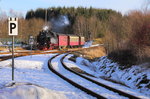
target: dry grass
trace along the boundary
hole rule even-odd
[[[10,50],[9,47],[0,47],[0,51],[9,51]],[[26,50],[20,47],[15,47],[15,50]]]
[[[8,50],[8,47],[0,47],[0,51],[4,51]]]
[[[136,62],[139,64],[143,63],[148,62],[150,63],[150,46],[146,46],[144,47],[137,51],[139,52],[136,53],[136,57],[137,56],[139,60]]]
[[[6,49],[7,48],[1,47],[0,46],[0,51],[2,51]]]
[[[103,39],[102,38],[98,38],[93,40],[93,44],[103,44]]]
[[[84,57],[88,59],[93,59],[98,57],[105,56],[106,55],[106,51],[104,47],[102,46],[98,47],[95,47],[90,49],[86,49],[82,51],[79,52],[84,56],[82,57]]]

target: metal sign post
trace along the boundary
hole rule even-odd
[[[14,36],[12,36],[12,80],[14,80]]]
[[[9,22],[8,26],[9,30],[9,35],[12,36],[12,80],[14,80],[14,36],[17,35],[18,35],[18,19],[16,18],[9,18]]]
[[[29,37],[29,41],[31,52],[31,58],[32,56],[32,52],[34,41],[34,37],[32,35]]]

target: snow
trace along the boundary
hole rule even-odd
[[[1,47],[3,45],[1,41],[0,44]]]
[[[94,42],[92,41],[89,41],[85,42],[85,43],[82,48],[86,48],[99,46],[103,46],[105,44],[93,44],[95,45],[91,44]]]
[[[15,63],[14,66],[16,68],[23,68],[32,69],[36,69],[41,70],[43,65],[43,61],[42,63],[43,60],[42,59],[37,57],[33,59],[32,56],[30,57],[22,57],[15,59]],[[11,60],[5,60],[7,61],[3,61],[0,63],[0,67],[11,67],[12,65],[11,66],[12,62]],[[32,61],[34,61],[34,64],[32,64]],[[33,60],[28,60],[31,59]],[[31,65],[26,65],[29,64]]]
[[[85,45],[84,43],[83,48],[87,48],[92,46],[93,41],[87,41],[89,42],[85,42]]]
[[[44,91],[38,91],[40,93],[38,94],[36,94],[36,93],[39,88],[38,88],[34,86],[32,87],[30,86],[33,91],[34,94],[38,97],[37,95],[41,95],[39,96],[42,97],[46,96],[47,94],[48,93],[53,95],[51,96],[56,96],[53,94],[57,93],[57,96],[62,96],[61,99],[65,99],[65,98],[72,99],[93,99],[93,97],[78,89],[68,83],[60,78],[56,75],[51,72],[48,68],[48,61],[54,54],[47,54],[43,55],[37,55],[27,56],[15,58],[15,72],[14,70],[15,76],[14,74],[15,83],[32,83],[33,85],[37,85],[42,87],[43,88],[47,88],[46,90],[44,89],[40,89]],[[0,75],[1,73],[0,82],[0,93],[7,93],[2,95],[5,97],[7,98],[5,99],[13,99],[8,95],[14,95],[11,93],[16,93],[17,95],[19,91],[17,90],[21,90],[22,93],[19,93],[23,98],[25,94],[27,94],[29,93],[25,91],[29,89],[29,88],[26,87],[30,85],[28,85],[24,86],[24,85],[10,89],[5,86],[7,84],[12,82],[11,77],[12,77],[11,66],[11,60],[0,61]],[[52,99],[55,97],[48,97],[47,99]],[[31,95],[31,97],[29,96],[30,97],[25,99],[33,99]],[[54,99],[59,99],[61,98],[57,97]],[[45,92],[48,90],[49,90],[49,92]],[[45,98],[39,98],[41,99],[45,99]],[[42,95],[45,94],[44,96]]]
[[[79,68],[86,71],[86,72],[91,74],[100,79],[101,82],[100,76],[101,77],[105,77],[118,82],[119,83],[125,84],[127,86],[131,89],[131,88],[137,92],[139,92],[146,96],[150,97],[150,89],[148,87],[150,84],[150,68],[144,68],[144,66],[133,66],[130,68],[122,70],[118,64],[113,62],[113,61],[108,59],[107,56],[103,56],[96,61],[95,62],[91,62],[81,57],[78,57],[76,60],[76,64],[78,64]],[[93,72],[89,72],[89,70],[91,71]],[[86,70],[89,69],[88,71]],[[125,88],[124,90],[126,90]],[[132,93],[131,91],[130,93]]]
[[[98,75],[94,75],[95,73],[95,72],[91,70],[91,69],[84,65],[82,65],[79,63],[83,61],[83,60],[87,62],[90,62],[86,60],[80,57],[81,58],[77,58],[77,63],[75,63],[67,59],[69,58],[74,55],[68,55],[65,59],[64,61],[67,67],[71,68],[72,66],[80,69],[90,74],[96,76],[94,77],[89,76],[87,75],[83,75],[86,76],[92,79],[104,84],[105,85],[107,85],[111,87],[116,88],[127,93],[131,94],[135,96],[137,96],[143,99],[150,99],[148,97],[142,94],[137,91],[132,89],[125,86],[123,86],[119,84],[115,83],[102,79],[98,77],[99,78],[95,77]]]
[[[103,96],[109,99],[126,99],[128,98],[118,95],[118,93],[116,93],[105,88],[97,85],[85,79],[80,77],[81,76],[76,75],[73,73],[72,73],[64,68],[63,67],[60,63],[60,58],[64,55],[60,55],[62,56],[59,56],[53,60],[52,61],[52,65],[53,65],[55,70],[56,70],[64,76],[72,80],[73,81],[74,81],[79,84],[93,91],[94,92],[98,93],[98,94]],[[68,64],[66,65],[70,65],[69,66],[73,64],[69,64],[68,61],[66,61],[64,62]],[[59,63],[58,61],[59,59]]]
[[[13,54],[11,54],[1,54],[0,57],[9,56]]]
[[[51,57],[55,55],[56,54],[45,54],[43,55],[37,55],[27,56],[15,58],[15,71],[14,80],[15,84],[13,85],[12,86],[11,73],[12,75],[11,68],[11,59],[3,61],[0,62],[0,75],[1,73],[0,82],[0,99],[18,99],[34,99],[34,97],[39,97],[39,99],[67,99],[65,98],[72,99],[91,99],[95,98],[78,89],[68,83],[60,78],[49,70],[48,67],[48,61]],[[144,84],[140,83],[145,76],[149,80],[150,78],[150,73],[149,69],[144,68],[141,66],[132,66],[132,68],[124,70],[120,69],[118,64],[113,62],[110,60],[105,56],[100,58],[96,61],[94,62],[90,62],[84,58],[78,57],[76,61],[78,61],[75,63],[67,59],[72,56],[71,55],[64,59],[66,65],[67,64],[70,68],[74,67],[77,67],[93,75],[99,78],[91,78],[98,81],[111,86],[135,95],[139,96],[143,99],[150,99],[145,96],[145,95],[149,96],[150,90],[145,88],[149,83],[149,82]],[[54,68],[65,76],[90,89],[100,94],[105,95],[105,97],[110,98],[116,99],[121,98],[126,98],[124,97],[120,97],[118,94],[108,90],[102,87],[100,87],[84,79],[65,70],[60,63],[60,58],[64,55],[61,55],[52,61],[53,63]],[[113,83],[105,80],[101,79],[102,76],[124,83],[124,84],[129,87],[123,87],[122,85]],[[132,78],[130,80],[126,80],[130,78]],[[142,86],[139,89],[138,86]],[[33,93],[33,95],[31,94],[29,93]],[[137,92],[142,92],[140,93]]]
[[[59,92],[47,89],[48,88],[44,88],[37,85],[35,85],[28,83],[18,83],[12,84],[14,83],[10,83],[6,85],[5,86],[5,87],[0,90],[0,99],[67,99],[67,97],[63,94]]]
[[[70,55],[67,56],[64,60],[65,63],[67,67],[71,68],[75,67],[73,68],[78,68],[85,71],[90,74],[93,74],[93,76],[95,72],[90,70],[88,67],[84,66],[80,65],[82,64],[77,64],[67,59],[70,58],[72,56],[74,56],[70,54]],[[78,61],[80,61],[79,59]],[[81,59],[81,61],[82,61],[82,60]]]

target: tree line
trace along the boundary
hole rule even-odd
[[[64,31],[67,33],[71,33],[73,34],[85,36],[88,41],[89,37],[89,34],[87,33],[91,33],[92,38],[102,37],[104,35],[102,30],[103,26],[101,26],[101,22],[103,22],[107,21],[110,17],[110,16],[115,15],[119,17],[122,17],[121,13],[115,11],[110,9],[96,9],[91,7],[89,8],[78,7],[78,8],[71,7],[69,8],[63,7],[59,7],[57,8],[54,7],[46,9],[38,8],[38,9],[34,11],[32,10],[27,12],[26,17],[27,20],[34,18],[40,18],[49,22],[53,17],[57,17],[61,15],[67,15],[70,22],[70,24],[69,28]]]
[[[91,7],[89,8],[77,7],[79,8],[69,7],[71,8],[61,7],[52,7],[47,9],[39,8],[34,11],[35,10],[31,10],[27,12],[25,18],[24,18],[21,16],[19,16],[19,34],[17,37],[17,38],[21,38],[23,41],[27,41],[28,36],[30,35],[37,36],[40,30],[42,30],[43,26],[45,25],[45,21],[47,21],[47,24],[51,25],[50,20],[53,18],[57,17],[61,15],[66,15],[68,18],[70,22],[69,28],[65,29],[65,33],[69,33],[78,35],[85,36],[87,41],[89,38],[89,33],[91,33],[91,37],[94,39],[95,38],[104,36],[104,32],[103,27],[101,23],[107,21],[111,15],[122,16],[121,13],[115,11],[110,9],[96,9]],[[8,38],[8,21],[5,17],[7,16],[5,15],[1,15],[0,24],[0,38]],[[17,16],[15,12],[13,16]],[[13,14],[12,12],[11,14]]]
[[[39,31],[41,31],[44,24],[44,21],[41,19],[35,19],[35,18],[31,20],[27,20],[23,18],[19,18],[18,23],[18,35],[14,37],[17,39],[20,39],[20,41],[28,43],[26,42],[28,42],[28,38],[31,34],[32,35],[35,37],[38,35]],[[0,39],[3,38],[3,39],[6,38],[6,39],[11,37],[9,36],[8,35],[8,19],[3,19],[5,20],[0,20]]]

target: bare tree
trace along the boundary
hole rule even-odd
[[[149,11],[150,7],[150,0],[145,0],[142,6],[142,8],[145,14],[146,13]]]
[[[9,16],[14,17],[23,18],[23,14],[20,12],[16,11],[12,9],[10,9],[9,14]]]

